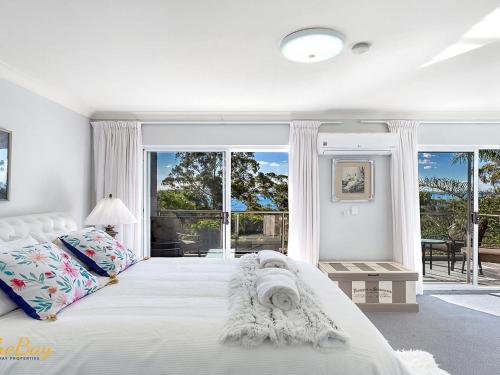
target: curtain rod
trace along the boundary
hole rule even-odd
[[[416,120],[421,124],[500,124],[500,120],[454,120],[456,121],[450,120],[424,120],[420,121]],[[364,123],[368,124],[370,123],[383,124],[387,124],[389,120],[360,120],[360,123]]]
[[[103,119],[93,119],[90,121],[136,121],[142,124],[200,124],[215,125],[232,124],[236,125],[241,124],[241,125],[248,124],[263,124],[272,125],[283,124],[281,125],[288,124],[293,120],[269,120],[271,121],[257,120],[254,121],[250,120],[240,120],[242,121],[234,120],[192,120],[194,121],[186,120],[170,120],[160,121],[156,120],[152,121],[131,119],[133,120]],[[343,124],[343,121],[321,120],[311,120],[314,121],[318,121],[324,124]]]

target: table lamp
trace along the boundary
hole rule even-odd
[[[100,200],[85,221],[86,225],[105,225],[105,232],[114,238],[119,233],[114,230],[114,225],[132,224],[138,222],[132,214],[119,198],[113,198],[111,193],[109,196]]]

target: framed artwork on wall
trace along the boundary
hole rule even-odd
[[[9,200],[10,180],[10,169],[11,147],[11,142],[12,132],[0,128],[0,201],[5,201]]]
[[[374,199],[374,160],[340,160],[332,159],[332,200],[337,201],[370,201]]]

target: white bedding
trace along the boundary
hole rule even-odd
[[[325,276],[312,266],[300,263],[303,279],[315,290],[326,311],[350,335],[350,346],[327,353],[316,352],[309,346],[276,348],[268,344],[252,349],[222,345],[218,341],[227,316],[228,304],[228,283],[237,261],[203,258],[154,258],[140,263],[119,275],[120,283],[106,287],[61,311],[56,322],[36,321],[18,309],[0,318],[0,347],[4,349],[8,344],[16,344],[19,337],[28,337],[33,345],[51,346],[54,352],[44,361],[0,360],[0,374],[123,374],[153,375],[157,374],[202,375],[208,374],[255,375],[335,374],[344,375],[408,375],[381,334],[352,302]]]

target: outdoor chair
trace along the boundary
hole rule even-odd
[[[198,257],[202,257],[200,245],[199,235],[192,234],[180,233],[178,231],[177,235],[179,239],[181,248],[182,248],[183,254],[197,254]]]
[[[461,250],[462,256],[463,254],[463,259],[462,263],[461,272],[463,274],[465,270],[465,266],[467,259],[467,247],[462,247]],[[479,266],[479,274],[483,276],[483,272],[481,260],[481,254],[479,254],[478,264]],[[472,249],[471,250],[472,252]]]
[[[481,246],[478,250],[478,259],[479,271],[480,275],[483,275],[482,262],[495,263],[500,264],[500,248],[496,248],[485,246]],[[464,273],[465,264],[466,258],[466,247],[462,248],[462,252],[464,255],[464,259],[462,265],[462,273]]]
[[[461,254],[461,250],[465,245],[465,241],[463,240],[459,240],[451,239],[449,240],[450,244],[450,248],[452,260],[451,265],[451,270],[454,271],[456,260],[457,262],[456,255],[457,254]],[[463,256],[462,259],[463,261]]]
[[[181,243],[176,233],[177,223],[172,218],[159,216],[153,216],[151,219],[151,257],[177,257],[182,255]]]

